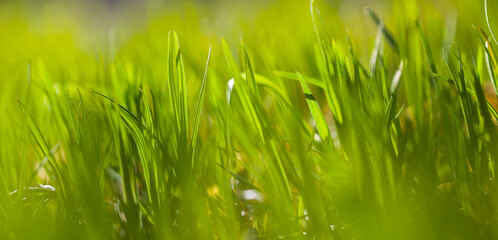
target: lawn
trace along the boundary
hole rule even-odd
[[[498,1],[352,0],[289,0],[89,1],[61,0],[43,1],[0,1],[0,118],[0,239],[326,239],[498,239],[498,110]]]

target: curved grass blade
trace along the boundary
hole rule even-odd
[[[283,71],[273,71],[274,74],[279,77],[294,80],[299,81],[299,78],[295,73]],[[307,76],[302,75],[306,82],[315,86],[319,87],[323,89],[325,84],[324,84],[322,80],[314,78]]]
[[[491,35],[493,38],[496,44],[498,44],[498,42],[491,28],[488,14],[488,7],[487,0],[484,0],[485,15],[486,19],[487,25],[491,34]]]
[[[479,28],[479,32],[474,26],[474,29],[480,40],[482,45],[483,45],[485,52],[486,67],[487,67],[494,89],[496,95],[497,94],[498,96],[498,80],[495,74],[496,74],[496,69],[498,66],[496,59],[496,56],[492,47],[490,41],[488,37],[482,29],[483,28]]]
[[[278,85],[273,82],[269,79],[263,76],[256,73],[254,74],[257,85],[261,85],[264,86],[268,88],[274,93],[275,93],[278,98],[283,104],[285,107],[289,107],[291,104],[289,99],[284,93]],[[242,78],[246,79],[246,74],[242,72]]]

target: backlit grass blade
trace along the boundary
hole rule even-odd
[[[210,46],[207,59],[206,64],[204,75],[201,86],[197,103],[193,130],[192,134],[191,145],[191,167],[193,168],[194,166],[196,145],[198,134],[199,129],[200,117],[202,109],[202,107],[206,85],[207,75],[208,68],[211,55],[211,46]]]
[[[238,74],[235,76],[239,76],[237,75],[241,73],[240,72],[239,68],[232,55],[229,47],[227,43],[223,38],[222,41],[222,47],[225,58],[226,61],[228,66],[231,73]]]
[[[305,80],[299,72],[296,72],[297,75],[299,79],[304,94],[311,113],[316,125],[317,130],[320,137],[324,142],[328,142],[331,140],[330,137],[330,132],[327,124],[320,108]]]
[[[389,127],[396,115],[397,101],[397,91],[400,79],[402,74],[404,62],[402,61],[399,66],[399,67],[394,76],[392,81],[391,88],[391,94],[388,105],[386,111],[386,119],[387,127],[388,125]]]
[[[181,159],[189,159],[188,144],[188,129],[187,100],[186,83],[183,59],[180,49],[179,41],[176,32],[173,31],[168,34],[168,53],[167,70],[169,87],[168,87],[170,98],[170,105],[173,112],[176,125],[175,131],[176,135],[178,158]]]
[[[382,42],[383,44],[382,37],[383,36],[382,29],[384,28],[378,28],[377,34],[376,35],[374,48],[372,51],[372,53],[370,59],[370,63],[369,67],[370,69],[370,73],[372,77],[375,75],[377,67],[377,65],[381,59],[382,55],[383,47]]]
[[[245,67],[246,79],[251,91],[254,96],[259,97],[259,91],[257,86],[255,74],[245,46],[242,40],[241,41],[241,45]]]

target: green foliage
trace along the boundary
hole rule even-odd
[[[169,4],[152,1],[145,3],[83,3],[76,9],[63,2],[46,3],[22,2],[0,3],[0,103],[5,106],[0,115],[0,239],[498,239],[498,186],[495,179],[498,171],[498,87],[497,45],[492,29],[498,25],[493,14],[494,2],[447,1],[439,4],[425,1],[379,1],[370,8],[351,1],[279,1],[275,0]]]

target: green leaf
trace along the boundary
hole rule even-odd
[[[276,76],[288,79],[299,81],[299,78],[295,73],[283,71],[273,71],[273,72]],[[321,88],[324,88],[324,84],[321,80],[306,76],[303,76],[306,82],[315,86],[317,86]]]
[[[331,139],[329,129],[317,101],[316,100],[313,95],[304,78],[299,72],[296,72],[297,75],[304,93],[306,100],[311,112],[312,116],[315,121],[317,130],[320,137],[324,142],[329,142]]]
[[[196,145],[199,129],[201,110],[202,112],[202,105],[204,97],[206,85],[207,75],[208,68],[211,55],[211,46],[210,46],[207,59],[206,64],[204,75],[201,86],[197,103],[193,130],[192,134],[191,145],[191,166],[193,169],[194,165],[195,155]]]
[[[260,191],[260,189],[251,183],[246,179],[230,170],[221,165],[217,163],[217,165],[227,172],[235,178],[241,182],[245,184],[251,188],[255,189]]]
[[[391,48],[398,54],[399,54],[399,47],[397,42],[394,38],[393,35],[390,30],[385,27],[384,23],[372,9],[367,7],[366,9],[365,7],[365,12],[374,22],[382,31],[386,40]]]

